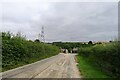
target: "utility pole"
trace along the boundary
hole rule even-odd
[[[44,31],[44,27],[42,25],[41,31],[42,32],[38,34],[38,37],[39,41],[45,43]]]
[[[41,42],[45,43],[45,39],[44,32],[44,26],[42,26],[41,35]]]
[[[41,33],[41,41],[43,44],[42,48],[43,46],[43,54],[45,54],[45,41],[44,30],[44,26],[42,26]]]
[[[39,32],[38,37],[38,38],[41,43],[41,34]]]

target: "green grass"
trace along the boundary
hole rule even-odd
[[[111,78],[108,76],[104,73],[99,70],[92,65],[84,58],[80,56],[76,56],[78,60],[78,67],[80,71],[80,72],[84,78]]]

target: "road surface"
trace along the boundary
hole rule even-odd
[[[2,73],[2,78],[32,78],[30,79],[35,78],[81,78],[80,74],[77,68],[76,63],[74,58],[75,54],[65,54],[61,53],[57,55],[50,58],[45,59],[31,64],[21,67],[7,71]]]

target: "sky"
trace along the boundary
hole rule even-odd
[[[13,33],[21,32],[24,36],[25,34],[27,39],[36,40],[34,39],[38,38],[38,34],[41,33],[41,27],[44,26],[44,31],[45,41],[47,42],[62,41],[66,42],[71,41],[71,42],[80,41],[80,42],[87,41],[107,41],[115,39],[118,35],[118,5],[117,0],[91,0],[87,1],[89,0],[74,0],[76,1],[70,0],[66,0],[62,1],[58,0],[59,1],[54,0],[48,1],[49,0],[42,1],[44,0],[2,0],[0,4],[1,4],[0,15],[1,13],[0,20],[0,30],[1,32],[5,32],[9,31]]]

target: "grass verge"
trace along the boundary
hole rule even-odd
[[[92,65],[91,66],[90,62],[86,61],[88,60],[82,57],[77,55],[76,58],[77,56],[78,61],[78,65],[77,65],[81,74],[84,78],[111,78],[108,76],[103,72],[102,72]]]

